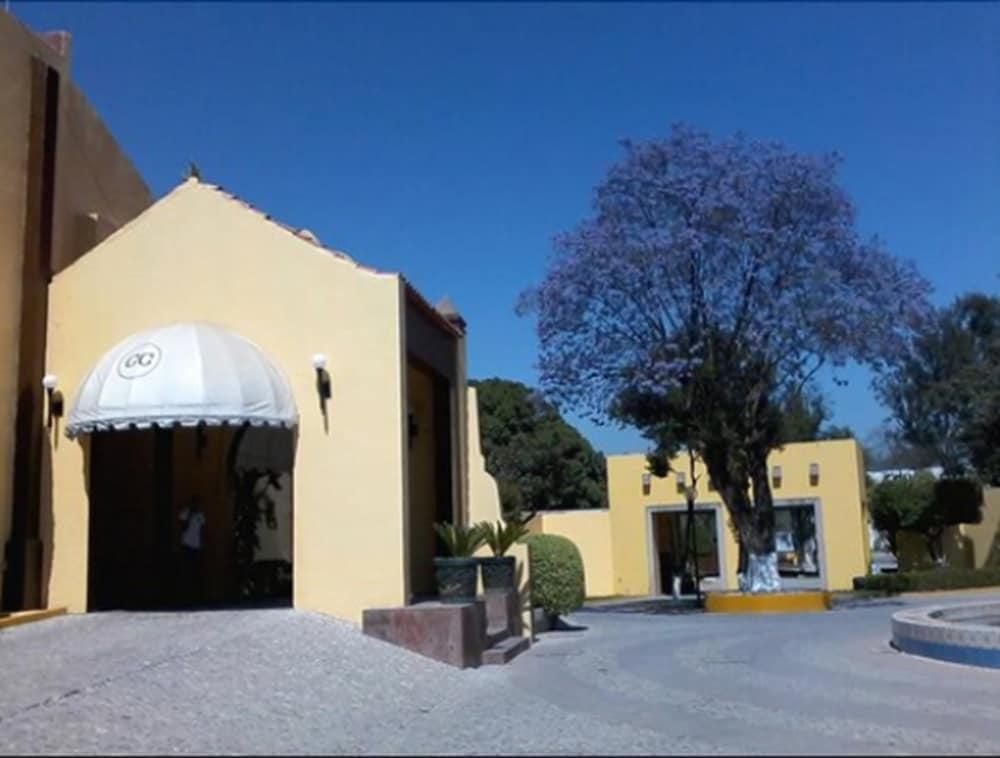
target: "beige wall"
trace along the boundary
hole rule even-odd
[[[583,559],[585,570],[585,589],[587,597],[606,597],[615,594],[612,549],[612,539],[610,511],[606,509],[580,509],[582,510],[547,511],[537,514],[532,521],[531,527],[533,532],[564,535],[577,546]]]
[[[1000,487],[984,488],[984,502],[982,510],[982,521],[978,524],[964,524],[957,527],[966,551],[965,565],[971,568],[980,568],[988,566],[1000,566]]]
[[[862,496],[864,474],[859,446],[853,439],[789,444],[769,456],[769,467],[781,465],[783,483],[772,491],[776,503],[812,502],[817,504],[817,529],[825,589],[851,589],[853,577],[866,574],[868,533]],[[677,492],[676,477],[672,474],[664,478],[652,477],[650,495],[643,495],[641,480],[646,467],[645,455],[608,457],[609,497],[614,549],[616,593],[625,595],[648,594],[655,589],[649,534],[649,513],[656,508],[682,508],[685,503],[683,494]],[[732,534],[729,519],[718,495],[708,489],[705,468],[698,463],[698,507],[715,507],[722,538],[725,587],[737,588],[738,545]],[[814,486],[809,483],[809,465],[814,462],[820,465],[819,483]],[[674,460],[675,469],[687,472],[687,460]]]
[[[107,349],[135,332],[180,320],[202,320],[225,326],[255,342],[285,374],[294,393],[300,420],[294,479],[294,600],[296,607],[322,611],[357,621],[363,608],[405,603],[404,486],[406,426],[402,326],[403,286],[398,276],[371,272],[302,239],[213,188],[190,180],[55,278],[51,290],[47,369],[57,374],[70,407],[86,373]],[[83,446],[52,433],[46,450],[51,457],[51,537],[45,556],[52,566],[47,603],[81,611],[86,608],[87,493],[84,489]],[[330,429],[324,431],[310,358],[317,351],[328,355],[332,394],[328,405]]]
[[[38,91],[33,85],[32,58],[37,58],[60,72],[52,228],[52,267],[59,271],[109,232],[134,217],[151,203],[150,191],[85,98],[69,79],[69,61],[7,13],[0,11],[0,354],[6,357],[0,365],[0,547],[7,541],[11,524],[17,394],[25,394],[29,411],[40,416],[42,401],[38,371],[44,351],[44,272],[35,264],[28,266],[27,293],[22,275],[28,220],[37,225],[37,201],[32,202],[29,191],[40,180],[41,111]],[[26,339],[31,365],[19,365],[19,346]],[[29,319],[28,330],[23,329],[23,318]]]
[[[467,409],[465,438],[467,445],[464,457],[468,472],[468,523],[495,522],[501,520],[502,513],[496,481],[486,470],[484,457],[482,453],[477,394],[475,387],[467,387],[463,405]],[[529,556],[527,546],[521,543],[513,545],[508,554],[516,558],[518,585],[521,605],[522,625],[533,637],[533,619],[530,596],[531,580]],[[487,547],[482,547],[476,555],[485,556],[492,555]],[[479,584],[482,591],[481,578]]]
[[[942,537],[945,560],[949,566],[968,569],[1000,566],[1000,488],[985,488],[981,522],[977,524],[963,524],[946,528]],[[902,531],[897,537],[897,550],[900,571],[927,569],[934,565],[921,535]]]
[[[601,592],[595,586],[592,594],[638,596],[656,593],[657,583],[651,515],[658,511],[683,511],[686,505],[683,494],[677,491],[677,476],[651,477],[650,494],[643,494],[642,475],[648,470],[645,455],[608,456],[609,511],[567,512],[540,515],[537,527],[546,533],[563,534],[578,543],[584,556],[589,594],[591,577],[601,577]],[[863,464],[859,447],[853,439],[790,444],[769,456],[769,466],[782,466],[782,485],[772,491],[777,504],[814,503],[817,507],[817,533],[824,588],[830,589],[851,589],[853,577],[866,574],[868,562],[868,535],[863,490]],[[721,549],[720,588],[736,589],[739,551],[726,510],[717,494],[708,488],[706,471],[699,461],[696,466],[698,496],[697,507],[715,509]],[[820,480],[815,486],[809,483],[809,464],[820,464]],[[673,469],[688,473],[688,461],[680,457],[673,462]]]

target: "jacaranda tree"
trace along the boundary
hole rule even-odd
[[[787,397],[802,390],[822,365],[855,361],[877,365],[899,349],[910,330],[926,316],[929,286],[911,265],[892,257],[877,239],[862,240],[855,226],[855,208],[836,180],[837,155],[800,155],[779,144],[752,141],[740,135],[719,141],[686,125],[675,125],[665,139],[624,143],[625,155],[597,188],[592,216],[558,239],[542,284],[522,295],[519,310],[536,314],[542,388],[555,403],[570,404],[597,420],[635,424],[654,445],[652,460],[665,460],[682,449],[694,451],[705,463],[748,557],[743,588],[761,592],[779,588],[774,549],[774,515],[766,458],[780,443],[782,428],[780,410]]]

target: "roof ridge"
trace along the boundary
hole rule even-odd
[[[380,270],[362,263],[343,251],[324,245],[314,234],[310,237],[299,233],[306,227],[297,228],[275,218],[270,214],[241,197],[219,185],[203,181],[193,177],[186,180],[179,188],[186,184],[192,183],[213,191],[259,216],[268,222],[295,236],[296,238],[313,246],[364,271],[379,275],[401,275],[400,272]]]

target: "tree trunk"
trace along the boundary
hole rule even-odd
[[[781,584],[777,569],[777,556],[775,550],[773,501],[768,479],[766,457],[750,462],[749,471],[736,463],[728,450],[714,454],[707,452],[704,456],[709,472],[728,511],[737,535],[740,548],[740,591],[756,593],[781,591]],[[753,500],[750,495],[749,482],[754,482]]]
[[[781,581],[778,573],[777,554],[775,548],[775,514],[765,455],[751,461],[751,478],[753,485],[753,506],[748,544],[749,558],[742,589],[751,593],[776,592],[781,591]]]

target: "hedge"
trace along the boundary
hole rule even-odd
[[[541,607],[549,616],[569,613],[581,607],[585,598],[584,568],[582,558],[576,545],[569,539],[560,535],[532,534],[523,538],[529,549],[532,590],[532,602],[535,607]]]
[[[978,569],[947,568],[933,570],[871,575],[855,578],[855,590],[882,591],[891,593],[942,590],[955,590],[969,588],[1000,586],[1000,566]]]

